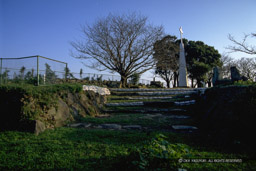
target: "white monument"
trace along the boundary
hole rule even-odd
[[[183,42],[182,37],[183,31],[181,26],[179,30],[180,32],[181,39],[180,48],[179,64],[179,82],[178,86],[181,87],[188,87],[187,76],[186,62],[185,57],[185,51]]]

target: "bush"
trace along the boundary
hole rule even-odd
[[[234,82],[234,85],[239,86],[243,86],[243,85],[247,86],[252,85],[256,85],[256,83],[250,80],[245,81],[241,80]]]
[[[217,80],[215,84],[215,86],[224,86],[233,85],[233,84],[232,80],[228,79],[223,79],[221,80]]]
[[[150,88],[163,88],[163,83],[162,83],[159,81],[151,81],[150,84]]]
[[[104,80],[103,83],[103,85],[105,85],[109,88],[119,88],[120,84],[120,81],[109,81],[111,80],[108,81]]]
[[[135,73],[131,75],[131,79],[129,83],[135,85],[137,85],[139,83],[140,75],[141,74]]]

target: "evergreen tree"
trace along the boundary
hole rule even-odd
[[[55,83],[55,82],[57,78],[57,77],[54,71],[53,72],[49,64],[45,63],[46,70],[45,71],[45,79],[46,83]]]

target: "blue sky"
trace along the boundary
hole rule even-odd
[[[256,0],[128,0],[38,0],[0,0],[0,57],[18,57],[36,55],[40,55],[67,62],[72,72],[79,72],[80,68],[83,68],[84,72],[98,72],[93,70],[86,68],[78,60],[71,57],[69,52],[72,48],[69,42],[76,39],[80,39],[81,35],[80,29],[80,25],[91,24],[99,18],[107,16],[110,12],[114,14],[119,14],[133,12],[137,12],[148,17],[149,22],[155,25],[163,25],[166,33],[179,36],[179,27],[183,26],[184,37],[190,40],[200,40],[211,46],[214,46],[220,53],[227,52],[226,47],[231,44],[227,37],[229,33],[233,35],[238,39],[241,39],[244,33],[256,32]],[[242,54],[231,54],[230,56],[236,58],[247,56]],[[151,77],[149,73],[142,77]],[[256,43],[252,39],[251,43]]]

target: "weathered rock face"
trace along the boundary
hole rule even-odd
[[[93,86],[83,85],[83,90],[86,91],[92,91],[101,95],[110,95],[110,93],[109,89],[101,87],[95,86]]]
[[[42,132],[46,129],[45,126],[45,124],[38,120],[34,121],[35,124],[34,133],[37,135]]]
[[[71,112],[70,108],[67,103],[62,100],[64,99],[59,99],[57,105],[57,107],[53,107],[48,110],[46,114],[50,116],[54,122],[54,124],[48,124],[47,128],[48,127],[58,127],[62,126],[69,121],[73,121],[74,119],[72,114],[71,116]],[[47,119],[46,121],[42,115],[41,120],[44,120],[45,123],[47,123]]]
[[[52,118],[54,122],[54,124],[48,124],[47,127],[48,128],[60,127],[66,125],[68,122],[78,120],[82,117],[85,117],[86,115],[95,116],[99,114],[100,112],[101,105],[105,102],[105,98],[102,96],[95,93],[91,91],[84,93],[79,93],[73,94],[75,93],[69,93],[67,94],[67,98],[59,98],[57,105],[57,107],[53,107],[49,110],[48,110],[46,115],[50,115]]]
[[[16,92],[16,91],[4,92],[0,92],[4,96],[0,97],[0,101],[1,113],[2,117],[0,121],[0,130],[18,130],[32,132],[38,134],[46,129],[60,127],[65,125],[71,121],[79,120],[82,117],[89,115],[93,116],[99,114],[102,106],[106,100],[105,97],[95,93],[91,91],[82,92],[74,92],[67,90],[62,90],[59,92],[53,92],[52,96],[55,100],[50,100],[39,98],[42,96],[24,95],[20,90]]]

